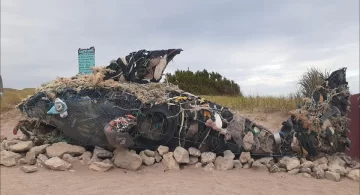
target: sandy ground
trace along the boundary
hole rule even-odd
[[[180,171],[166,171],[162,164],[158,164],[157,166],[143,167],[137,172],[126,171],[121,169],[115,168],[106,173],[94,172],[79,164],[74,164],[73,171],[55,172],[40,168],[36,173],[26,174],[21,171],[18,166],[9,168],[3,166],[0,168],[1,174],[1,195],[50,194],[54,195],[59,194],[63,195],[72,194],[86,195],[111,194],[179,194],[183,195],[188,194],[194,195],[207,194],[214,194],[273,195],[295,195],[299,194],[306,195],[329,195],[333,194],[350,195],[359,195],[359,191],[360,183],[345,178],[338,182],[305,178],[300,175],[289,175],[285,173],[275,173],[271,174],[263,171],[249,170],[245,169],[225,171],[220,171],[206,172],[201,169],[190,167],[184,169]],[[256,121],[273,131],[277,131],[280,128],[282,120],[286,120],[286,116],[276,113],[271,114],[245,114],[249,117],[258,118]],[[13,137],[12,133],[12,129],[20,118],[19,112],[15,111],[10,111],[1,115],[1,135],[4,135],[11,139]]]

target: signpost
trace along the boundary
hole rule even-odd
[[[95,48],[93,47],[89,47],[91,48],[83,49],[79,48],[78,51],[78,56],[79,70],[79,74],[92,74],[91,66],[92,67],[96,66],[95,65]]]

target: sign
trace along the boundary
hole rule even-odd
[[[89,47],[91,48],[83,49],[79,48],[78,51],[78,58],[79,70],[79,74],[92,74],[92,69],[90,68],[95,66],[95,48],[93,47]]]

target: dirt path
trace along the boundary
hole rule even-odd
[[[81,195],[116,194],[124,194],[128,195],[137,194],[177,194],[181,195],[190,194],[206,195],[215,194],[271,195],[295,195],[299,194],[304,195],[330,195],[334,194],[351,195],[359,195],[359,182],[353,181],[345,178],[338,182],[305,178],[300,175],[290,175],[286,173],[281,173],[271,174],[263,171],[259,171],[243,169],[238,170],[206,172],[201,169],[192,168],[190,167],[178,172],[174,171],[170,171],[164,172],[164,168],[161,164],[150,167],[143,167],[137,172],[126,171],[118,168],[114,168],[109,171],[104,173],[92,171],[85,167],[78,164],[74,164],[73,171],[55,172],[40,168],[37,172],[29,174],[24,173],[17,167],[8,168],[3,166],[0,168],[1,174],[1,195],[30,195],[34,194],[39,195],[58,195],[77,194]],[[1,115],[1,134],[10,138],[13,137],[11,130],[20,118],[18,111],[12,111]],[[270,118],[275,126],[271,127],[275,130],[281,121],[275,122],[276,118],[283,118],[278,116],[272,116],[268,115],[261,123],[266,123]]]

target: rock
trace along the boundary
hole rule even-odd
[[[251,158],[250,152],[242,152],[239,158],[240,162],[244,164],[248,162]]]
[[[189,163],[189,152],[185,149],[179,146],[177,147],[176,147],[173,153],[175,160],[179,163],[187,163],[185,164]]]
[[[155,159],[154,157],[150,157],[145,154],[145,151],[141,151],[139,154],[139,155],[141,158],[143,163],[147,165],[148,166],[150,166],[154,164],[155,163]]]
[[[167,153],[169,152],[169,147],[165,146],[159,146],[157,150],[160,155],[162,156]]]
[[[9,147],[10,151],[19,153],[22,152],[26,152],[31,149],[34,145],[35,144],[31,141],[26,141],[22,142],[22,141],[14,145],[12,145]]]
[[[48,159],[48,157],[43,154],[39,154],[37,158],[37,163],[36,161],[37,166],[41,167],[45,166],[45,163]]]
[[[306,161],[302,163],[301,166],[303,168],[308,168],[312,169],[314,167],[314,163],[310,161]]]
[[[23,166],[19,169],[26,173],[32,173],[37,171],[37,167],[35,166]]]
[[[85,152],[80,156],[77,158],[79,159],[81,164],[84,165],[88,164],[90,162],[92,155],[92,153],[88,151]]]
[[[287,172],[288,174],[295,175],[299,173],[300,169],[296,168],[294,169],[293,169]]]
[[[219,155],[216,159],[214,164],[216,169],[219,170],[229,170],[233,168],[234,166],[233,158],[229,157],[228,158],[220,156]]]
[[[202,163],[201,162],[197,162],[194,167],[198,168],[202,167]]]
[[[328,166],[334,165],[334,164],[338,165],[342,167],[345,167],[346,166],[346,162],[342,159],[340,158],[342,157],[336,156],[329,156],[328,159]]]
[[[64,154],[62,158],[64,160],[69,163],[72,163],[76,161],[77,159],[78,161],[78,158],[74,157],[69,154]]]
[[[190,156],[189,159],[189,164],[192,165],[196,164],[199,160],[199,158],[195,156]]]
[[[54,143],[54,144],[46,148],[46,152],[48,157],[56,157],[63,158],[61,157],[65,154],[69,154],[73,156],[81,155],[86,151],[84,147],[73,145],[63,142],[57,142],[59,143]]]
[[[29,141],[29,137],[23,134],[19,136],[19,140],[22,141]]]
[[[235,156],[230,150],[226,150],[222,153],[224,154],[224,158],[234,160]]]
[[[251,150],[254,143],[254,136],[252,132],[248,131],[246,135],[244,136],[243,141],[244,145],[243,143],[244,149],[248,151]]]
[[[90,160],[87,164],[88,165],[92,164],[94,162],[100,162],[103,160],[101,159],[95,154],[93,154]]]
[[[300,168],[300,160],[294,157],[292,158],[287,159],[286,164],[286,168],[288,171],[292,171],[291,170]]]
[[[3,166],[9,167],[17,165],[17,162],[23,157],[20,154],[9,151],[4,150],[0,152],[0,165],[5,165]]]
[[[4,145],[5,144],[1,142],[0,145],[0,151],[6,150]]]
[[[112,168],[113,166],[113,164],[104,162],[93,162],[89,167],[89,169],[94,171],[105,172]]]
[[[178,163],[175,159],[173,155],[173,152],[168,152],[163,155],[163,159],[162,162],[168,169],[173,170],[180,170],[180,167]]]
[[[281,168],[276,164],[272,165],[269,169],[270,174],[271,173],[282,172],[286,172],[286,169],[285,168]]]
[[[328,170],[328,166],[325,164],[321,164],[319,165],[315,164],[313,168],[313,169],[316,168],[322,169],[323,171],[327,171]]]
[[[204,164],[213,163],[215,161],[216,155],[215,153],[211,152],[204,152],[202,153],[201,154],[201,162]]]
[[[23,141],[18,140],[5,140],[2,142],[1,141],[1,145],[3,145],[3,148],[6,150],[10,150],[10,146],[14,145]]]
[[[313,171],[311,174],[317,179],[323,179],[325,178],[325,174],[324,170],[320,167],[316,166],[314,166]]]
[[[323,158],[320,158],[314,161],[314,164],[321,165],[322,164],[326,164],[327,166],[328,162],[328,159],[325,157],[321,157]]]
[[[114,164],[119,167],[125,169],[133,171],[136,171],[141,166],[142,162],[142,160],[140,156],[136,154],[131,153],[126,149],[122,149],[124,150],[119,151],[115,156]]]
[[[358,181],[359,181],[360,176],[359,178],[360,170],[360,169],[356,169],[352,170],[345,176],[353,180]]]
[[[144,151],[147,156],[151,157],[155,157],[155,152],[147,149]]]
[[[158,163],[162,160],[162,156],[156,151],[155,152],[155,156],[154,157],[156,162]]]
[[[325,178],[329,180],[336,181],[336,182],[340,181],[340,174],[331,172],[330,171],[326,171],[325,174]]]
[[[300,159],[300,163],[302,164],[308,161],[306,158],[302,157]]]
[[[242,162],[241,164],[240,160],[233,160],[233,164],[235,169],[239,169],[243,167]]]
[[[45,162],[45,167],[52,170],[57,171],[64,171],[71,168],[73,166],[67,162],[63,160],[58,157],[53,157],[51,158],[46,161]]]
[[[101,162],[105,163],[114,165],[113,164],[113,162],[109,159],[105,159]]]
[[[310,168],[301,167],[299,171],[301,173],[306,173],[310,174],[312,172]]]
[[[42,145],[33,147],[28,151],[30,152],[34,152],[36,157],[40,154],[46,153],[45,152],[46,148],[50,146],[50,144],[46,144]]]
[[[256,161],[252,163],[251,167],[255,170],[264,170],[268,171],[269,170],[266,165],[265,165],[261,163],[259,162],[261,161]]]
[[[336,163],[334,163],[332,164],[328,167],[329,172],[330,171],[331,172],[341,174],[339,175],[344,176],[348,174],[348,171],[345,169],[346,168]]]
[[[274,164],[274,160],[273,157],[265,157],[261,158],[255,161],[257,161],[261,163],[261,164],[266,165],[270,164],[273,165]]]
[[[7,140],[7,137],[3,135],[0,135],[0,142],[4,142],[2,141]]]
[[[210,163],[209,163],[204,167],[203,168],[204,171],[209,172],[213,171],[215,166],[214,165],[211,161]]]
[[[114,154],[113,153],[102,148],[97,146],[95,146],[93,153],[93,157],[94,155],[98,158],[104,159],[108,158],[112,158]]]
[[[138,153],[134,150],[130,150],[129,152],[135,154],[136,154]],[[114,152],[114,154],[115,154],[115,153]]]
[[[249,163],[247,163],[244,165],[243,166],[244,169],[248,169],[251,168],[251,164]]]
[[[188,150],[190,155],[192,156],[199,157],[201,156],[201,154],[200,150],[197,149],[193,147],[190,147]]]
[[[18,160],[18,164],[24,165],[22,164],[27,164],[27,162],[25,158],[21,158]]]
[[[31,165],[35,165],[36,163],[36,156],[35,151],[31,151],[31,150],[27,152],[25,158],[25,159],[27,163],[27,164]]]
[[[303,177],[308,178],[312,178],[312,176],[308,173],[303,173],[303,175],[302,173]]]

